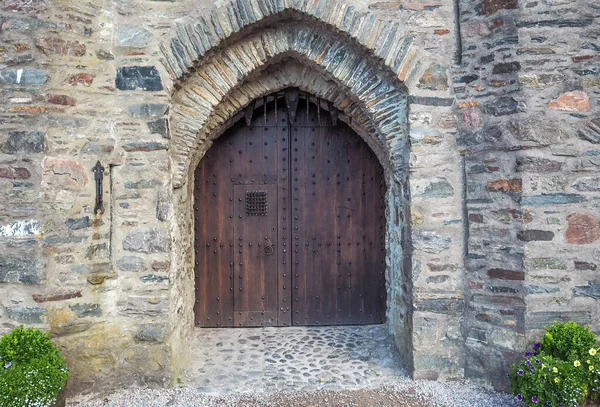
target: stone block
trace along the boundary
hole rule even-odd
[[[131,24],[122,24],[117,27],[115,35],[115,43],[117,46],[128,47],[145,47],[151,43],[153,36],[152,32],[139,25]]]
[[[32,219],[30,220],[21,220],[17,221],[4,225],[0,226],[0,237],[21,237],[31,235],[38,235],[41,231],[41,224],[39,220]]]
[[[155,188],[163,185],[163,182],[157,179],[149,179],[151,180],[141,179],[143,180],[135,181],[126,181],[124,185],[125,189],[140,189]]]
[[[586,270],[593,271],[597,270],[597,265],[593,263],[581,261],[575,261],[574,263],[576,271],[577,270]]]
[[[156,216],[158,220],[163,221],[168,220],[172,213],[171,208],[171,201],[170,194],[165,190],[163,189],[158,191],[157,197]]]
[[[523,281],[525,278],[524,272],[520,271],[512,270],[498,268],[489,269],[487,273],[490,278],[495,279],[506,280],[519,281]]]
[[[586,213],[572,213],[567,218],[568,226],[566,232],[566,242],[573,244],[589,244],[597,241],[600,237],[600,227],[598,221],[593,215]]]
[[[81,151],[84,154],[98,156],[111,154],[114,150],[115,143],[115,139],[110,138],[105,140],[91,140],[85,143]]]
[[[95,75],[87,73],[78,73],[72,75],[67,78],[65,83],[72,86],[76,86],[80,85],[88,87],[92,84],[95,77]]]
[[[555,99],[549,102],[548,105],[551,109],[570,112],[588,111],[590,108],[590,101],[589,97],[585,92],[579,91],[574,91],[572,92],[565,92]]]
[[[577,134],[580,139],[587,141],[594,144],[600,144],[600,117],[592,119],[586,123],[583,129],[578,131]]]
[[[77,218],[70,218],[65,221],[65,224],[69,229],[74,230],[78,230],[88,228],[92,226],[92,222],[89,216],[83,216],[85,217]]]
[[[587,286],[577,286],[573,288],[573,295],[577,297],[578,296],[583,296],[593,298],[597,300],[600,299],[600,281],[596,280],[592,281],[589,281]]]
[[[18,180],[29,179],[31,176],[31,172],[27,168],[21,167],[9,167],[5,166],[0,168],[0,178],[14,180]]]
[[[553,270],[567,270],[567,266],[564,260],[557,258],[547,257],[549,258],[528,258],[525,263],[527,269],[532,270],[544,270],[548,269]]]
[[[123,249],[127,251],[147,253],[167,252],[170,248],[170,239],[167,233],[163,229],[153,228],[140,228],[128,234],[123,241]]]
[[[37,40],[36,46],[41,52],[48,56],[53,55],[65,56],[80,57],[84,56],[86,52],[86,45],[76,41],[67,41],[61,38],[51,37],[47,37]]]
[[[511,62],[500,63],[493,66],[492,74],[504,74],[516,72],[520,70],[521,66],[519,62],[515,61]]]
[[[80,291],[76,290],[77,291],[70,291],[57,293],[37,294],[32,294],[32,299],[37,303],[41,303],[59,301],[63,301],[69,299],[81,297],[82,295]]]
[[[168,281],[168,277],[166,276],[162,276],[151,274],[140,277],[140,280],[144,283],[158,283],[166,281]]]
[[[107,259],[109,258],[109,252],[108,247],[106,243],[97,244],[91,245],[86,249],[86,257],[88,260]]]
[[[160,134],[163,138],[167,139],[171,138],[170,137],[167,119],[160,119],[156,120],[147,122],[147,125],[149,130],[151,134]]]
[[[32,85],[44,85],[49,79],[48,73],[46,71],[38,69],[5,69],[0,71],[0,84],[19,85],[27,86]]]
[[[100,304],[88,303],[81,303],[69,305],[69,307],[75,314],[78,318],[91,317],[98,317],[102,316],[102,310]]]
[[[439,180],[428,184],[419,195],[422,199],[444,198],[449,197],[454,195],[454,190],[451,184],[444,178]]]
[[[117,70],[115,83],[118,90],[124,90],[162,91],[163,87],[159,73],[155,66],[129,66],[125,67],[119,67]]]
[[[558,172],[562,170],[564,163],[552,160],[546,158],[530,157],[519,157],[516,162],[515,168],[517,172],[524,172],[543,173]]]
[[[45,147],[45,133],[40,131],[13,131],[8,133],[8,137],[4,143],[0,147],[0,149],[3,153],[12,155],[21,153],[30,154],[40,153],[44,151]]]
[[[518,0],[482,0],[481,7],[483,14],[487,15],[491,15],[501,10],[510,9],[516,9],[518,6]]]
[[[20,283],[26,285],[40,285],[44,276],[43,268],[40,260],[40,256],[32,253],[24,253],[20,256],[14,255],[9,255],[4,253],[0,253],[0,283]]]
[[[483,107],[483,111],[494,116],[503,116],[517,113],[523,110],[523,108],[519,102],[513,98],[509,96],[502,96],[497,98],[490,103]]]
[[[487,182],[486,187],[487,190],[493,192],[514,192],[518,193],[522,192],[522,178],[517,178],[515,179],[504,179],[489,181]]]
[[[600,177],[581,177],[576,180],[572,187],[578,191],[583,192],[600,192]]]
[[[464,307],[464,300],[461,298],[422,298],[424,299],[418,298],[414,301],[414,306],[416,311],[437,313],[442,314],[448,314],[457,315],[461,313]]]
[[[526,242],[537,241],[552,241],[554,237],[554,233],[551,231],[537,230],[533,230],[532,229],[528,230],[520,231],[517,235],[518,239]]]
[[[135,339],[139,341],[150,342],[164,342],[168,335],[168,323],[149,323],[147,324],[142,324],[139,330],[135,335]]]
[[[138,272],[146,270],[146,264],[143,258],[136,256],[122,256],[117,261],[117,268],[122,271],[129,271]]]
[[[442,252],[450,248],[452,244],[452,238],[449,236],[439,234],[435,232],[429,231],[413,231],[412,238],[414,248],[429,253],[437,254]]]
[[[448,79],[447,68],[441,65],[437,64],[433,64],[426,70],[420,79],[417,87],[430,90],[447,90],[449,87],[448,83]]]
[[[560,287],[545,287],[537,285],[529,285],[525,286],[525,291],[526,295],[537,294],[556,293],[560,291]]]
[[[42,318],[45,314],[45,309],[41,307],[29,306],[22,306],[14,306],[6,307],[7,314],[9,319],[23,324],[40,324],[44,322]]]
[[[135,117],[159,117],[165,115],[167,110],[167,105],[163,104],[151,103],[146,103],[142,104],[134,104],[128,106],[128,112],[130,116]]]
[[[152,262],[151,266],[152,270],[160,272],[165,272],[169,270],[170,268],[170,262],[168,261],[160,261],[156,260]]]
[[[84,186],[88,183],[88,171],[79,162],[72,160],[62,159],[51,157],[46,157],[43,162],[44,176],[44,181],[59,188],[70,189],[78,189]]]
[[[523,205],[530,206],[537,206],[560,205],[579,203],[586,201],[583,196],[576,194],[567,194],[557,193],[555,194],[547,194],[527,196],[522,197],[521,202]]]
[[[66,95],[48,95],[45,100],[49,103],[64,106],[75,106],[77,102],[73,98]]]

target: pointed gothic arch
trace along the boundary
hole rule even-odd
[[[386,279],[388,286],[388,325],[404,355],[406,367],[412,372],[412,281],[410,265],[410,253],[408,164],[407,91],[401,80],[410,69],[412,45],[398,38],[397,26],[382,25],[372,14],[357,13],[340,3],[335,3],[327,11],[324,2],[254,0],[247,4],[262,11],[259,18],[258,13],[239,15],[245,6],[235,1],[195,24],[179,25],[169,47],[163,44],[164,62],[174,81],[173,103],[170,113],[171,139],[169,149],[175,212],[177,221],[173,226],[174,248],[172,268],[178,270],[172,288],[175,300],[171,308],[181,325],[175,331],[172,344],[174,348],[185,349],[185,334],[193,327],[194,276],[193,227],[192,205],[194,169],[215,138],[222,134],[246,106],[257,98],[290,86],[297,87],[329,102],[342,113],[341,117],[362,137],[376,154],[386,173],[387,192],[386,199]],[[386,40],[381,44],[372,33],[382,35]],[[390,39],[397,41],[393,46],[386,45]],[[185,360],[185,352],[180,352],[180,361]],[[238,23],[232,25],[232,15]]]

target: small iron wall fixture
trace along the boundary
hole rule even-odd
[[[103,197],[103,175],[105,168],[101,164],[99,159],[96,164],[91,170],[95,173],[96,191],[96,201],[94,209],[94,214],[99,214],[97,213],[104,214]]]

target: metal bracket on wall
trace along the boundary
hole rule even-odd
[[[92,169],[95,175],[96,189],[96,201],[94,209],[94,214],[99,214],[97,213],[104,214],[103,197],[103,176],[105,168],[101,164],[99,159],[96,164]]]

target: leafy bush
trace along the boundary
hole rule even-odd
[[[516,394],[518,399],[523,401],[529,406],[577,406],[585,399],[588,388],[582,369],[572,363],[543,354],[533,355],[525,358],[518,364],[513,365],[510,377],[512,391]]]
[[[587,327],[583,327],[573,322],[554,323],[546,332],[541,342],[535,344],[532,351],[525,353],[525,357],[517,364],[513,364],[511,373],[509,374],[511,389],[518,399],[523,401],[529,406],[540,406],[575,407],[581,404],[589,394],[593,398],[597,398],[600,393],[600,350],[594,347],[596,343],[596,337]]]
[[[546,329],[546,333],[540,342],[541,346],[540,351],[553,356],[564,360],[575,359],[586,359],[588,350],[596,344],[596,335],[590,331],[589,327],[585,327],[571,321],[563,323],[554,323],[551,327]]]
[[[55,402],[58,394],[65,384],[68,377],[68,372],[64,360],[50,340],[48,334],[33,328],[24,329],[22,325],[0,339],[0,405],[7,407],[43,407],[48,406]]]

